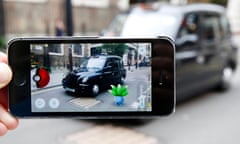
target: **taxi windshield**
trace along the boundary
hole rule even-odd
[[[150,36],[163,35],[167,35],[173,37],[177,31],[178,27],[178,19],[177,17],[173,15],[150,11],[140,11],[132,14],[128,17],[123,27],[122,31],[121,36]]]
[[[105,63],[105,59],[103,58],[92,57],[92,58],[85,59],[82,64],[81,67],[81,68],[88,69],[88,70],[91,69],[98,70],[103,68]]]

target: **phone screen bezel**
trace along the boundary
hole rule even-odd
[[[94,37],[86,38],[60,37],[43,37],[41,38],[16,38],[9,42],[8,47],[8,54],[9,64],[13,71],[13,79],[10,83],[9,88],[9,110],[14,116],[21,117],[80,117],[87,118],[91,117],[95,118],[108,117],[141,117],[157,116],[168,115],[175,111],[175,106],[175,48],[172,40],[167,37],[149,38],[96,38]],[[30,44],[53,43],[115,43],[127,43],[138,42],[145,43],[143,42],[151,43],[153,48],[156,45],[163,45],[167,48],[170,53],[168,57],[172,60],[172,64],[165,68],[171,71],[171,79],[165,83],[170,83],[167,89],[170,91],[170,96],[166,97],[158,96],[162,94],[152,94],[152,111],[136,111],[124,112],[120,111],[108,112],[105,111],[101,112],[31,112],[31,100],[30,61]],[[19,77],[25,80],[20,80],[20,84],[16,85],[16,81],[18,82]],[[159,90],[163,92],[165,88]],[[152,81],[156,80],[152,78]],[[25,84],[21,84],[22,81]],[[160,54],[158,57],[161,58]]]

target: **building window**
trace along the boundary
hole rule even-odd
[[[48,44],[48,51],[50,55],[62,55],[60,56],[64,55],[64,51],[63,44]]]
[[[80,44],[74,44],[72,47],[72,53],[74,57],[83,57],[84,55],[83,50],[83,46]]]

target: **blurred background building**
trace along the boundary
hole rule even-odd
[[[3,39],[7,40],[13,37],[20,36],[50,36],[57,35],[56,27],[61,26],[60,32],[63,35],[69,35],[68,32],[70,29],[70,35],[98,35],[103,29],[107,27],[117,13],[127,10],[130,6],[131,1],[134,2],[144,1],[142,0],[0,0],[0,38],[1,36],[0,44],[3,48],[5,43]],[[221,4],[227,6],[228,0],[155,0],[155,1],[166,2],[174,4],[183,4],[199,2],[212,2]],[[233,7],[235,4],[235,9],[238,9],[236,5],[233,0],[229,0],[229,1]],[[236,17],[236,12],[231,12],[230,17]],[[232,21],[235,25],[239,25],[239,20]],[[71,7],[67,7],[70,3]],[[147,1],[152,1],[154,0],[144,0]],[[69,26],[69,21],[72,21]],[[235,30],[239,31],[235,27],[234,31]]]
[[[27,35],[55,35],[55,29],[57,21],[62,21],[66,28],[67,13],[66,12],[66,0],[26,0],[28,1],[22,0],[3,0],[5,18],[6,30],[6,36],[9,37],[22,35],[26,36]],[[95,0],[82,1],[72,0],[72,16],[73,24],[75,35],[84,34],[87,32],[91,33],[95,33],[100,31],[102,27],[108,24],[112,17],[118,12],[118,8],[117,8],[114,0],[112,4],[107,0],[103,0],[93,1]],[[113,11],[110,14],[109,11]]]

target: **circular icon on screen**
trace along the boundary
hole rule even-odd
[[[46,104],[45,100],[41,98],[37,98],[35,101],[35,107],[39,109],[40,109],[44,108]]]
[[[35,81],[38,88],[42,88],[48,85],[48,84],[50,80],[50,76],[48,71],[44,68],[39,68],[36,70],[36,74],[33,76],[33,80]]]
[[[56,98],[51,98],[49,101],[49,107],[53,109],[55,109],[59,107],[60,103],[58,99]]]

